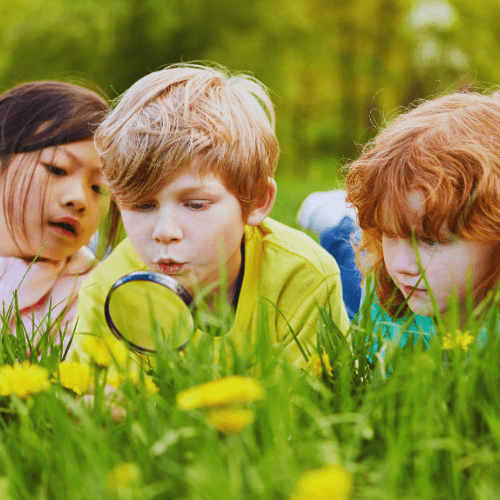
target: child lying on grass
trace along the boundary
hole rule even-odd
[[[221,269],[227,280],[227,301],[235,309],[235,321],[226,336],[238,346],[246,339],[255,342],[259,330],[258,305],[266,304],[270,341],[276,349],[284,347],[283,355],[298,367],[306,364],[290,331],[291,327],[302,344],[315,343],[319,306],[331,307],[333,319],[343,333],[348,330],[348,320],[343,302],[337,263],[327,252],[305,235],[268,218],[276,197],[276,184],[273,177],[278,155],[278,144],[275,136],[273,106],[262,84],[245,75],[230,76],[223,68],[184,64],[171,66],[142,78],[123,95],[115,108],[99,129],[96,140],[104,161],[104,170],[111,192],[119,207],[128,236],[88,280],[80,296],[78,333],[111,333],[106,325],[103,307],[108,290],[118,278],[133,271],[146,269],[172,276],[194,296],[213,288],[204,298],[210,307],[220,292]]]
[[[86,245],[109,207],[109,199],[102,174],[101,162],[93,142],[93,133],[108,111],[108,103],[94,92],[73,84],[50,81],[22,83],[0,95],[0,235],[0,303],[4,334],[16,331],[14,296],[16,291],[19,317],[29,339],[49,330],[59,330],[71,334],[79,288],[96,263],[96,259]]]
[[[347,202],[355,209],[362,237],[357,249],[358,261],[362,263],[364,279],[371,274],[379,277],[372,306],[372,318],[379,325],[384,325],[385,335],[404,345],[411,333],[435,334],[435,321],[450,311],[453,296],[457,305],[456,318],[448,318],[448,324],[454,321],[457,328],[463,327],[471,317],[471,311],[498,282],[500,270],[500,92],[492,94],[464,93],[442,96],[423,103],[398,117],[369,144],[360,158],[350,165],[346,181]],[[333,211],[345,213],[345,206],[338,202],[342,192],[336,191],[316,196],[323,208],[315,210],[323,219],[315,222],[325,229],[327,199],[332,199],[330,217],[339,217]],[[484,328],[478,338],[478,345],[484,344],[486,336]],[[313,222],[311,217],[302,217],[308,226]],[[416,253],[412,239],[412,233],[416,240]]]

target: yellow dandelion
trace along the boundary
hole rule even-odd
[[[127,380],[127,374],[120,373],[115,370],[110,370],[107,375],[107,377],[106,382],[113,387],[118,388]]]
[[[60,382],[61,386],[72,391],[78,395],[80,395],[87,391],[90,387],[92,380],[91,370],[89,365],[76,362],[63,361],[59,365],[59,379],[56,374],[53,378],[54,382]]]
[[[247,426],[253,423],[255,419],[255,413],[252,409],[230,408],[223,408],[221,409],[213,409],[209,411],[206,418],[209,424],[218,430],[225,433],[230,434],[237,433]]]
[[[130,380],[136,387],[140,382],[139,372],[130,371],[127,373],[119,373],[114,370],[108,373],[107,382],[110,385],[116,388],[118,388],[128,380]],[[145,375],[144,379],[145,387],[147,394],[157,394],[159,391],[159,389],[151,377]]]
[[[263,399],[265,395],[265,391],[258,380],[248,377],[237,375],[227,377],[190,388],[182,392],[177,395],[177,406],[182,410],[189,410],[220,405],[225,405],[233,403],[244,403]]]
[[[468,350],[471,343],[473,342],[474,338],[472,335],[467,332],[461,332],[460,330],[456,330],[454,337],[449,331],[443,338],[442,350],[453,350],[456,346],[460,346],[462,350]]]
[[[448,332],[443,338],[442,349],[445,350],[450,350],[454,348],[455,344],[453,339],[452,338],[451,333]]]
[[[156,394],[159,392],[159,388],[158,387],[155,383],[150,377],[146,377],[145,380],[145,388],[147,393],[150,394]]]
[[[133,483],[139,479],[140,475],[140,471],[139,467],[135,464],[130,462],[124,462],[115,467],[109,474],[107,480],[109,489],[113,491],[117,491],[125,489],[130,487]]]
[[[116,364],[121,367],[125,366],[128,356],[128,350],[123,343],[111,337],[98,337],[90,335],[85,338],[82,346],[84,350],[97,365],[101,367],[111,366],[112,364]]]
[[[296,484],[294,493],[290,500],[348,500],[351,496],[353,482],[352,475],[342,467],[337,465],[327,465],[317,469],[308,471],[299,478]]]
[[[323,374],[323,367],[321,361],[322,359],[328,375],[332,375],[333,371],[328,354],[324,350],[321,359],[319,354],[316,352],[311,356],[309,360],[308,365],[311,371],[315,377],[321,377]]]
[[[51,384],[49,380],[49,371],[40,365],[24,364],[22,365],[16,362],[13,366],[5,365],[0,368],[0,396],[7,396],[14,394],[23,399],[32,394],[35,394],[50,388]]]
[[[465,332],[459,336],[457,336],[457,343],[462,349],[463,350],[468,350],[470,345],[474,340],[474,337],[470,334],[467,332]]]

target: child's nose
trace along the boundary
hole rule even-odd
[[[158,213],[158,217],[153,230],[153,238],[155,242],[163,244],[182,240],[182,230],[172,210],[167,211],[163,210]]]
[[[67,186],[61,196],[61,204],[66,207],[73,207],[77,212],[84,213],[88,206],[88,202],[85,187],[82,183],[75,182],[68,186]]]
[[[394,256],[393,266],[395,271],[401,274],[419,275],[419,269],[414,249],[411,241],[400,240],[397,245],[397,247]]]

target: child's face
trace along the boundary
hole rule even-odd
[[[439,311],[443,314],[448,308],[448,300],[452,293],[457,293],[461,311],[464,312],[464,303],[467,289],[472,285],[472,290],[477,287],[491,271],[491,260],[494,246],[473,241],[465,240],[451,234],[449,238],[445,243],[440,243],[435,240],[417,239],[418,251],[425,274],[437,303]],[[382,241],[384,260],[389,274],[406,299],[421,276],[411,238],[394,238],[383,235]],[[429,294],[422,278],[409,300],[408,304],[412,311],[420,315],[429,316],[434,315]],[[418,224],[419,218],[419,210],[422,200],[421,195],[415,194],[409,198],[409,209],[413,211],[411,218]]]
[[[88,139],[62,145],[57,147],[48,147],[39,152],[14,155],[8,169],[0,178],[0,191],[5,187],[7,200],[11,189],[20,194],[13,199],[15,205],[29,182],[25,207],[20,216],[11,216],[16,239],[11,238],[7,228],[3,202],[0,208],[0,226],[2,237],[0,248],[0,256],[33,258],[45,244],[45,248],[39,256],[48,260],[61,260],[71,255],[88,242],[98,226],[100,217],[105,214],[109,206],[109,199],[102,174],[101,162],[92,139]],[[27,172],[33,165],[32,161],[36,162],[31,180]],[[27,237],[23,234],[22,223],[24,218]],[[10,214],[20,207],[7,207]],[[12,182],[14,175],[19,176],[14,184]]]
[[[219,178],[209,173],[202,180],[199,175],[200,163],[196,157],[191,165],[170,183],[158,192],[145,198],[132,207],[120,207],[123,223],[132,244],[138,255],[149,270],[172,276],[189,290],[191,294],[219,281],[221,265],[225,264],[229,293],[236,280],[241,266],[241,256],[240,245],[243,237],[245,224],[243,220],[241,207],[237,198],[229,192]]]

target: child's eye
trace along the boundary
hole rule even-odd
[[[108,193],[108,191],[106,187],[97,185],[93,185],[92,188],[97,194],[102,195],[107,195]]]
[[[441,244],[437,239],[429,238],[420,238],[420,242],[430,247],[437,247]]]
[[[186,203],[186,206],[193,210],[198,211],[205,209],[203,208],[208,208],[209,204],[209,202],[205,201],[190,201]]]
[[[44,166],[47,171],[51,174],[57,176],[64,176],[67,174],[65,170],[59,167],[53,166],[55,165],[45,164]]]
[[[135,210],[140,212],[153,210],[156,206],[155,203],[151,202],[145,202],[143,203],[137,204],[134,208]]]

